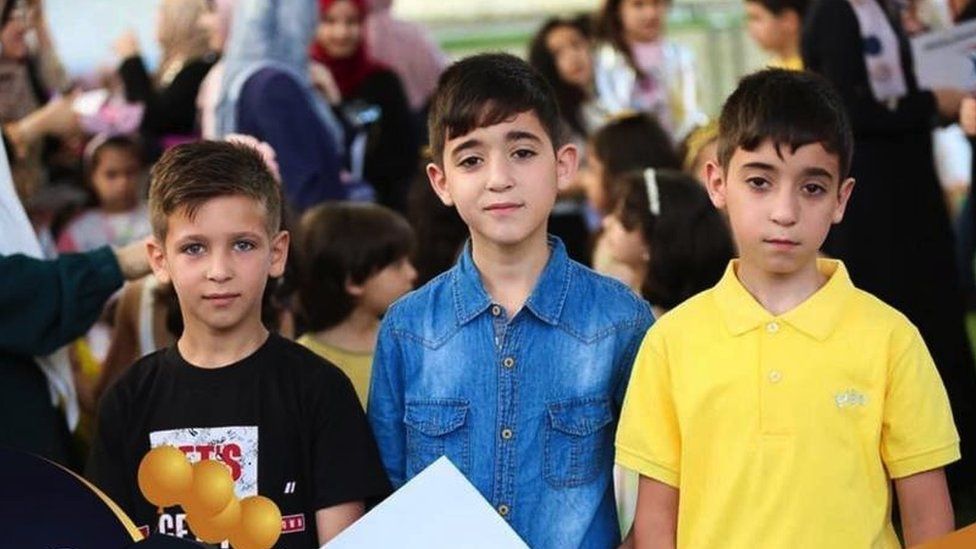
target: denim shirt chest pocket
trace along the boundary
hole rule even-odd
[[[606,462],[610,459],[611,443],[609,431],[613,418],[609,399],[602,397],[584,397],[546,403],[547,423],[545,431],[544,476],[551,485],[562,488],[575,487],[591,482],[608,466]]]
[[[406,426],[406,470],[407,478],[414,476],[443,455],[448,457],[461,472],[467,474],[470,469],[470,430],[467,424],[468,402],[461,399],[426,399],[405,402],[404,422]]]

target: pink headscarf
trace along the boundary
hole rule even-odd
[[[448,64],[448,58],[433,41],[423,27],[415,23],[405,21],[394,18],[390,11],[393,0],[369,0],[371,9],[367,21],[367,43],[372,57],[377,61],[392,68],[397,74],[403,84],[411,107],[416,110],[424,106],[436,87],[438,78]]]
[[[310,51],[312,59],[323,64],[328,68],[337,84],[343,98],[353,97],[358,88],[366,78],[383,67],[371,59],[366,50],[366,41],[362,40],[353,54],[347,58],[339,59],[333,57],[321,46],[317,42],[313,42]],[[360,21],[364,23],[363,31],[366,33],[365,23],[367,6],[364,0],[345,0],[350,2],[357,8]],[[324,14],[337,0],[319,0],[320,14]]]

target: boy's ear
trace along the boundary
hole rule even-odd
[[[454,204],[447,187],[445,171],[443,167],[439,166],[435,163],[429,163],[426,167],[426,172],[432,188],[445,206],[453,206]]]
[[[838,203],[835,209],[833,219],[833,223],[836,224],[841,222],[854,187],[855,185],[855,178],[847,178],[846,180],[842,181],[838,190]]]
[[[288,252],[290,240],[290,232],[283,230],[272,238],[270,243],[271,257],[271,262],[269,272],[270,277],[275,278],[283,276],[287,262]]]
[[[150,266],[158,282],[162,284],[167,284],[172,282],[168,272],[168,268],[165,253],[164,243],[158,240],[155,235],[146,240],[147,254]]]
[[[559,148],[555,153],[557,182],[557,189],[562,191],[568,188],[576,178],[579,164],[579,151],[576,145],[569,143]]]
[[[724,170],[714,161],[708,161],[705,166],[706,186],[711,201],[716,208],[723,209],[726,204],[726,195],[727,187]]]
[[[347,276],[344,284],[344,288],[347,293],[352,296],[358,298],[364,294],[365,288],[363,284],[357,284],[352,282],[351,278]]]

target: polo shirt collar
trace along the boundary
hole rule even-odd
[[[525,308],[541,320],[549,324],[557,325],[569,290],[571,272],[570,261],[564,245],[560,239],[549,235],[548,240],[550,256],[532,292],[525,303]],[[478,270],[472,258],[470,238],[465,245],[456,267],[452,271],[452,288],[456,317],[459,325],[466,324],[489,308],[491,304],[491,298],[486,292]]]
[[[735,272],[738,260],[731,261],[715,290],[716,304],[729,331],[735,336],[741,335],[775,319],[785,323],[817,340],[824,340],[831,334],[840,320],[847,301],[855,289],[842,262],[837,260],[817,259],[817,266],[821,273],[829,277],[827,282],[809,298],[793,309],[777,317],[764,309],[739,281]]]

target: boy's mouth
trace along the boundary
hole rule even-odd
[[[238,293],[215,293],[213,294],[205,294],[203,297],[204,300],[217,306],[225,306],[231,303],[235,299],[242,295]]]
[[[517,203],[509,202],[498,202],[500,203],[490,204],[484,208],[485,211],[501,213],[509,213],[517,209],[522,207],[522,205]]]
[[[767,238],[762,240],[764,243],[769,244],[777,248],[790,249],[800,245],[800,243],[796,241],[790,239],[782,238]]]

